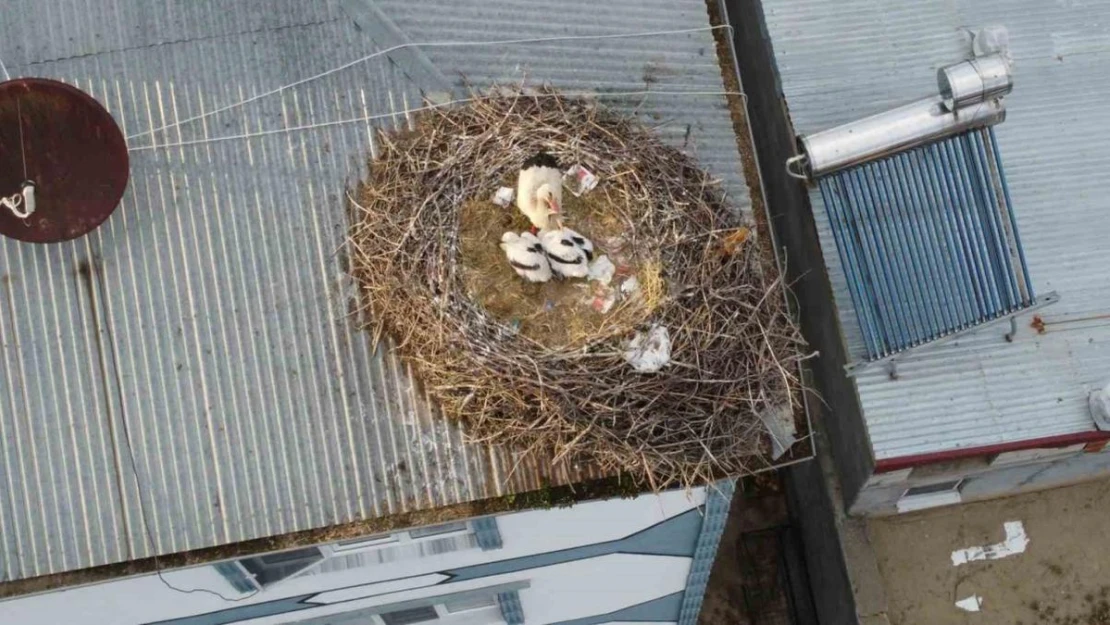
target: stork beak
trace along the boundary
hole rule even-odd
[[[551,213],[556,214],[561,214],[561,208],[559,204],[552,198],[549,202],[549,206]]]

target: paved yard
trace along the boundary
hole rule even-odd
[[[884,581],[890,622],[896,625],[985,624],[1110,625],[1110,481],[1101,481],[992,501],[939,509],[870,521],[869,535]],[[1000,559],[953,565],[952,553],[956,550],[999,543],[1005,539],[1004,522],[1021,521],[1029,541],[1024,552]],[[962,612],[954,603],[973,595],[983,597],[980,613]]]

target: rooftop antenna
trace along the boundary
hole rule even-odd
[[[129,176],[129,162],[126,142],[112,115],[91,96],[67,84],[42,78],[20,78],[0,83],[0,235],[31,243],[56,243],[78,238],[94,230],[115,211],[126,188]]]

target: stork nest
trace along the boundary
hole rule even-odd
[[[630,474],[656,488],[751,473],[771,466],[769,437],[760,415],[794,413],[800,405],[799,362],[804,344],[786,306],[784,286],[767,251],[747,236],[752,227],[728,209],[720,185],[683,153],[665,145],[640,124],[587,100],[550,91],[496,90],[469,103],[422,114],[405,130],[380,135],[378,156],[352,204],[351,264],[376,336],[388,333],[448,418],[464,421],[469,437],[564,461],[591,463],[606,472]],[[542,148],[565,165],[580,163],[600,178],[596,193],[621,216],[628,239],[657,262],[662,280],[652,302],[626,324],[597,324],[573,341],[539,341],[469,296],[459,231],[464,206],[488,199],[507,180],[513,179],[523,161]],[[638,373],[624,359],[624,349],[637,330],[644,331],[654,323],[667,327],[672,343],[670,364],[657,373]]]

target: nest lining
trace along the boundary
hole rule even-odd
[[[692,485],[723,476],[748,474],[769,467],[770,443],[760,415],[798,407],[800,396],[797,361],[803,357],[803,342],[785,304],[784,287],[767,255],[747,235],[751,228],[727,208],[719,184],[685,155],[661,142],[640,124],[589,101],[547,90],[534,94],[501,90],[456,107],[429,112],[414,120],[413,128],[381,135],[379,154],[352,204],[352,268],[377,335],[388,333],[448,418],[464,421],[470,437],[561,461],[589,462],[606,472],[630,474],[656,488],[672,484]],[[460,217],[466,204],[485,200],[518,170],[523,161],[542,148],[566,164],[580,163],[601,178],[597,190],[622,218],[628,244],[657,258],[665,287],[650,307],[627,323],[602,323],[570,341],[550,343],[525,334],[468,297],[466,270],[460,261]],[[638,373],[623,358],[624,347],[637,329],[645,330],[653,323],[667,327],[672,342],[671,363],[659,373]]]

